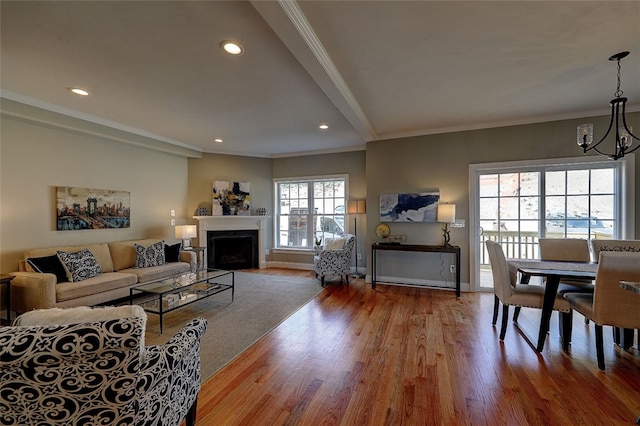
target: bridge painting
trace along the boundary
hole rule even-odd
[[[74,187],[56,187],[56,200],[57,204],[56,215],[57,230],[107,229],[130,228],[130,193],[126,191],[97,189]]]

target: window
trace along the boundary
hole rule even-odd
[[[500,242],[507,257],[516,258],[539,258],[538,238],[582,238],[591,240],[597,238],[620,238],[628,233],[630,224],[623,219],[630,217],[625,211],[634,197],[625,186],[625,176],[633,176],[630,163],[605,161],[600,160],[556,161],[521,162],[491,165],[470,165],[472,179],[475,180],[471,196],[474,204],[475,214],[472,226],[476,235],[472,269],[475,277],[475,287],[481,289],[491,288],[490,265],[484,243],[488,239]]]
[[[574,169],[543,168],[530,171],[480,174],[478,182],[479,190],[479,213],[481,232],[485,239],[493,239],[507,244],[504,248],[508,251],[507,255],[511,257],[536,258],[538,237],[555,238],[611,238],[619,233],[617,229],[618,221],[615,216],[617,202],[615,190],[616,182],[615,176],[616,165],[612,163],[595,167],[581,167]]]
[[[293,180],[280,180],[275,182],[275,188],[277,212],[275,216],[276,242],[278,248],[312,249],[315,240],[319,242],[326,238],[341,236],[345,234],[345,211],[347,178],[343,176],[332,176],[317,178],[304,178]]]

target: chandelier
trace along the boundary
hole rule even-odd
[[[593,150],[614,160],[624,157],[625,154],[630,153],[640,148],[640,144],[630,150],[633,139],[640,139],[632,133],[632,127],[627,125],[625,115],[625,105],[628,99],[622,96],[624,92],[620,89],[621,73],[621,69],[620,60],[629,55],[629,51],[624,51],[611,56],[608,60],[617,62],[617,89],[614,94],[615,98],[610,101],[611,109],[611,117],[609,125],[605,135],[596,143],[592,145],[593,141],[593,124],[583,124],[577,127],[577,144],[582,148],[584,153]],[[606,153],[598,147],[609,135],[615,125],[615,153]]]

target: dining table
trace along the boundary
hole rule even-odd
[[[520,283],[525,284],[529,283],[529,279],[533,276],[543,277],[546,281],[539,331],[536,349],[539,353],[543,350],[549,328],[550,320],[556,296],[560,282],[564,279],[595,279],[598,265],[597,262],[553,261],[530,259],[507,259],[508,264],[516,268],[521,275]],[[568,350],[569,339],[563,336],[563,350]]]

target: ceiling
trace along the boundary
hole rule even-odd
[[[86,1],[1,1],[1,81],[2,97],[104,124],[203,152],[270,157],[364,149],[367,141],[607,114],[616,86],[616,64],[606,59],[619,51],[632,51],[622,62],[622,86],[630,111],[640,111],[640,1],[468,1],[279,1]],[[220,50],[219,42],[230,39],[240,42],[246,51],[240,56],[232,57]],[[87,98],[70,94],[68,87],[83,87],[92,93]],[[318,130],[319,123],[328,123],[329,130]]]

